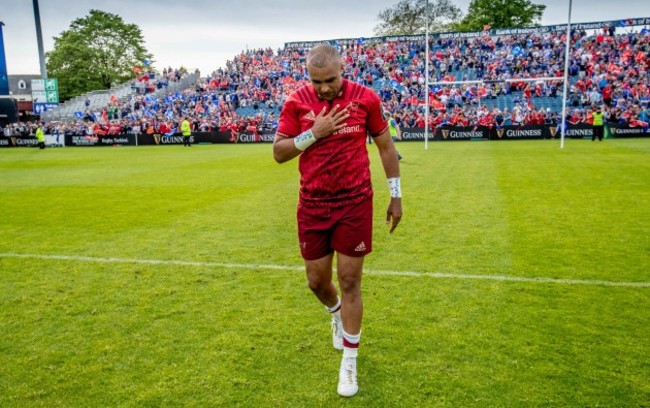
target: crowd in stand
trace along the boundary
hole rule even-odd
[[[156,96],[153,92],[180,78],[183,72],[169,68],[157,78],[148,78],[133,85],[139,90],[123,101],[114,100],[101,112],[85,111],[74,124],[50,123],[47,130],[68,134],[115,134],[137,131],[145,133],[173,134],[183,117],[188,117],[195,131],[258,131],[274,129],[280,109],[290,92],[309,82],[304,61],[308,49],[293,47],[274,51],[270,48],[243,52],[222,68],[199,80],[195,87],[178,93]],[[433,82],[484,80],[481,84],[433,85],[428,88],[430,126],[493,126],[537,124],[556,124],[561,116],[562,81],[564,62],[564,32],[536,34],[440,39],[430,40],[430,71]],[[650,32],[646,29],[617,34],[615,27],[606,27],[589,35],[584,31],[573,31],[569,71],[571,85],[567,100],[567,116],[570,123],[591,123],[591,110],[603,105],[606,121],[647,127],[650,119]],[[383,100],[384,106],[402,127],[424,127],[425,75],[425,41],[388,41],[382,42],[349,40],[337,43],[344,61],[344,77],[374,88]],[[18,124],[12,127],[33,130],[34,124]],[[511,101],[509,107],[499,103],[504,97]],[[559,77],[559,80],[533,80]]]
[[[565,36],[560,33],[509,36],[496,38],[486,36],[473,39],[455,39],[437,40],[431,44],[431,68],[436,81],[470,80],[477,79],[488,81],[509,80],[514,82],[486,82],[482,85],[434,86],[429,89],[431,126],[438,126],[442,124],[463,125],[499,124],[502,116],[505,124],[531,124],[545,122],[557,122],[562,110],[540,109],[538,102],[544,99],[556,100],[561,107],[562,81],[515,81],[521,79],[562,77]],[[605,116],[609,121],[641,125],[648,122],[650,93],[650,34],[646,31],[616,35],[612,26],[590,36],[584,31],[574,31],[569,71],[571,87],[568,97],[568,116],[571,123],[591,123],[590,108],[605,104]],[[344,52],[352,79],[372,85],[381,80],[378,91],[386,107],[403,126],[424,126],[423,109],[425,87],[422,48],[419,43],[380,43],[370,47],[354,44]],[[510,110],[503,107],[486,108],[484,104],[507,94],[515,104]],[[454,77],[453,72],[463,73],[461,78]]]
[[[180,81],[181,77],[187,73],[187,70],[183,67],[176,69],[169,67],[163,69],[162,73],[158,75],[155,70],[142,71],[139,67],[134,67],[135,79],[131,81],[131,88],[134,93],[143,95],[156,92],[156,90],[164,89],[168,87],[170,82],[176,82]]]

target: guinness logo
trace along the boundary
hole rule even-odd
[[[160,134],[153,134],[154,140],[157,146],[158,145],[160,144],[161,136]]]
[[[11,136],[13,137],[11,137],[11,142],[13,146],[16,146],[16,137]]]
[[[443,138],[444,139],[446,140],[450,132],[448,129],[441,129],[441,131]]]
[[[503,129],[497,129],[497,134],[499,138],[502,138],[505,130]]]
[[[552,138],[555,138],[557,132],[557,128],[553,126],[548,128],[550,129],[549,130],[551,134]]]

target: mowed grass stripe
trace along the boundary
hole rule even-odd
[[[607,143],[592,143],[588,141],[574,141],[563,151],[550,144],[523,144],[510,151],[501,149],[498,170],[495,176],[504,194],[503,209],[509,220],[511,246],[507,249],[512,253],[515,270],[527,270],[531,275],[545,274],[549,271],[569,271],[575,278],[598,279],[604,267],[609,269],[623,280],[642,275],[647,277],[648,259],[650,212],[642,203],[650,202],[649,176],[650,162],[646,144],[641,140],[620,140]]]
[[[242,269],[254,273],[259,270],[303,271],[305,266],[257,264],[249,264],[170,260],[140,259],[108,258],[64,255],[48,255],[0,253],[0,258],[19,258],[87,262],[110,263],[124,263],[199,267],[235,269]],[[420,277],[436,278],[482,280],[510,282],[541,283],[551,283],[565,285],[605,286],[620,287],[650,287],[650,282],[625,282],[569,279],[558,279],[539,277],[525,277],[490,275],[475,275],[432,272],[400,271],[393,271],[365,269],[364,274],[368,275],[387,276]]]
[[[499,157],[489,145],[472,143],[432,144],[427,152],[412,144],[407,146],[402,165],[405,213],[403,228],[409,230],[417,228],[420,237],[414,242],[402,242],[409,252],[421,252],[429,269],[465,273],[469,272],[484,274],[483,266],[490,265],[491,269],[498,271],[512,271],[508,219],[504,213],[502,193],[494,176]],[[394,267],[380,269],[400,270],[405,268]]]

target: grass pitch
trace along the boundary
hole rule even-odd
[[[365,314],[359,362],[360,394],[348,401],[335,394],[340,355],[331,348],[328,317],[306,287],[297,246],[295,219],[298,186],[297,161],[278,166],[272,159],[270,145],[221,145],[83,148],[0,150],[0,406],[362,406],[648,406],[650,395],[650,140],[568,141],[563,151],[552,141],[431,143],[425,152],[421,143],[400,143],[404,218],[392,236],[384,224],[388,193],[375,146],[370,146],[375,192],[375,251],[367,259],[363,285]]]

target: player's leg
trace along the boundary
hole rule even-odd
[[[341,300],[338,295],[336,287],[332,281],[332,271],[333,253],[315,260],[305,260],[307,278],[309,287],[323,305],[331,317],[332,341],[333,347],[338,350],[343,350],[343,329],[341,315]]]
[[[332,246],[337,252],[337,274],[342,303],[341,311],[343,323],[343,355],[339,375],[338,394],[348,397],[355,395],[358,390],[357,380],[356,359],[360,340],[363,311],[363,305],[361,293],[361,280],[364,257],[372,251],[372,219],[373,215],[372,198],[370,197],[363,201],[342,209],[342,214],[337,215],[337,226],[332,235]]]
[[[340,302],[336,288],[332,280],[333,251],[330,245],[331,233],[331,215],[329,209],[316,208],[299,205],[297,214],[299,246],[305,263],[308,286],[331,315],[332,339],[333,348],[343,350],[343,331],[340,313]]]
[[[357,335],[360,331],[363,308],[361,296],[361,276],[364,259],[372,250],[372,219],[373,215],[372,196],[359,203],[357,203],[340,210],[341,214],[336,214],[337,224],[332,234],[331,246],[337,253],[337,272],[342,301],[342,314],[344,331],[352,335]]]
[[[351,334],[355,335],[360,333],[361,324],[363,312],[363,305],[361,291],[361,279],[364,257],[352,257],[339,253],[337,256],[337,275],[342,297],[342,305],[341,309],[344,331]]]
[[[336,288],[332,280],[332,271],[333,253],[315,260],[305,260],[307,278],[309,287],[325,307],[335,307],[338,301],[338,296]]]
[[[364,257],[353,257],[338,253],[337,258],[337,274],[342,297],[342,304],[341,311],[343,323],[343,355],[339,373],[338,394],[348,397],[355,395],[358,391],[356,359],[360,340],[363,311],[363,304],[361,290],[361,280]]]

